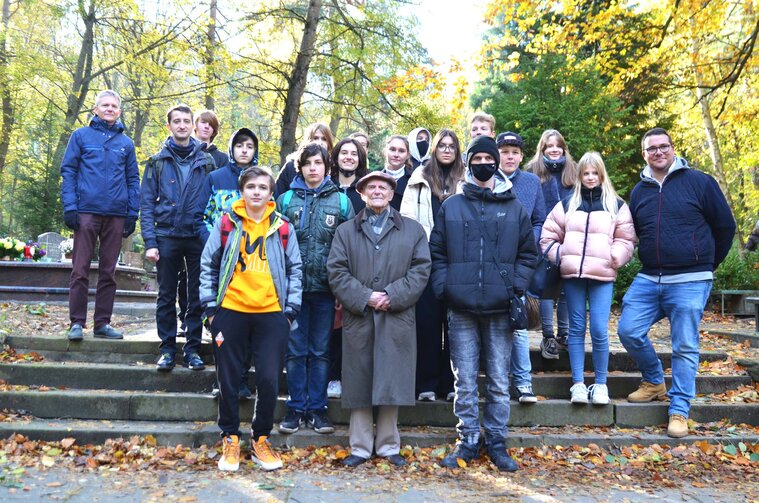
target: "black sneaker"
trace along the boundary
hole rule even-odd
[[[518,465],[516,462],[508,453],[503,442],[498,442],[487,446],[487,454],[493,464],[495,464],[498,469],[502,471],[513,472],[518,470]]]
[[[568,337],[565,335],[560,335],[556,337],[556,341],[557,349],[560,351],[567,352],[568,350]]]
[[[253,393],[245,383],[241,383],[239,388],[238,395],[238,399],[241,400],[249,400],[253,398]]]
[[[440,463],[443,467],[450,468],[459,468],[458,460],[460,459],[466,462],[469,462],[479,457],[480,447],[479,443],[475,444],[461,441],[458,441],[453,451],[443,458]]]
[[[107,339],[114,340],[119,340],[123,339],[123,333],[116,330],[108,324],[106,324],[94,330],[94,337],[97,338]]]
[[[297,432],[302,424],[304,423],[304,413],[292,409],[288,409],[288,411],[284,419],[280,423],[278,428],[281,433],[287,433],[289,434]]]
[[[188,367],[191,370],[201,370],[205,369],[205,365],[203,361],[197,353],[191,353],[184,356],[184,365]]]
[[[156,366],[158,371],[171,371],[175,365],[175,361],[174,356],[168,353],[162,353],[158,361]]]
[[[518,395],[519,403],[537,403],[537,398],[533,392],[531,385],[525,385],[523,386],[518,386],[516,387]]]
[[[548,338],[544,337],[541,342],[540,348],[541,350],[541,356],[545,359],[559,359],[558,349],[556,339],[552,337]]]
[[[310,411],[307,415],[307,423],[309,427],[313,428],[316,433],[326,434],[333,433],[335,429],[333,424],[327,416],[325,411]]]
[[[69,341],[79,341],[83,340],[83,329],[82,325],[78,324],[72,324],[67,336]]]

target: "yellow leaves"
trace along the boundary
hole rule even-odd
[[[460,468],[466,468],[467,466],[467,462],[464,460],[460,458],[457,458],[457,463]]]

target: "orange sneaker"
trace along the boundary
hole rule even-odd
[[[223,471],[235,471],[239,470],[240,454],[239,436],[235,435],[224,436],[222,443],[223,445],[223,452],[221,457],[218,462],[218,468]]]
[[[279,454],[272,449],[267,436],[262,436],[256,441],[252,442],[252,460],[261,466],[264,470],[269,471],[281,468],[283,464]]]

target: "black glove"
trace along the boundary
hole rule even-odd
[[[133,234],[135,230],[136,226],[136,219],[130,217],[125,219],[122,237],[126,238]]]
[[[66,211],[64,214],[64,219],[65,225],[69,228],[74,231],[78,230],[80,225],[79,223],[79,219],[77,211]]]

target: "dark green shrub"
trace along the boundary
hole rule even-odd
[[[730,251],[725,259],[716,271],[712,290],[755,290],[759,289],[759,252],[750,252],[742,256],[740,252],[738,243],[734,243]]]
[[[623,297],[635,277],[641,269],[641,263],[638,258],[637,247],[630,262],[618,270],[617,278],[614,284],[613,304],[621,305]]]

